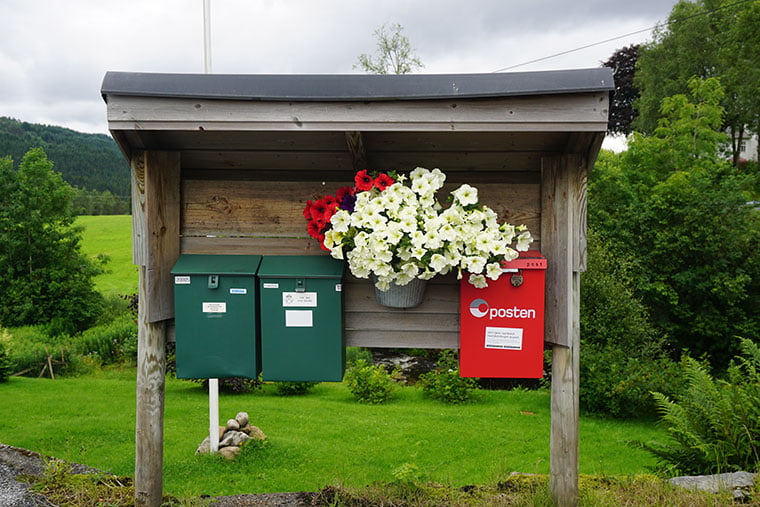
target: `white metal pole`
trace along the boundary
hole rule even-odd
[[[211,73],[211,32],[210,25],[211,27],[210,12],[210,0],[203,0],[204,18],[204,73]]]
[[[209,389],[209,433],[210,453],[217,453],[219,445],[219,413],[218,400],[219,394],[217,378],[210,378],[208,383]],[[204,41],[204,73],[208,74],[211,73],[211,31],[210,27],[211,23],[210,14],[210,0],[203,0]]]
[[[212,454],[217,452],[219,447],[219,422],[218,415],[219,411],[218,402],[218,378],[209,379],[209,426],[210,448],[210,453]]]

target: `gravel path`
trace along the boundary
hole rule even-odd
[[[46,457],[32,451],[0,443],[0,507],[49,507],[54,505],[42,496],[33,493],[28,490],[29,485],[16,479],[21,475],[43,476],[45,467]],[[316,493],[298,492],[294,493],[279,493],[238,495],[214,498],[210,506],[223,507],[239,507],[248,506],[271,507],[300,507],[311,506]],[[96,469],[75,463],[69,463],[72,473],[94,473],[101,472]]]

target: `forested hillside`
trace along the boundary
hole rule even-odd
[[[106,135],[81,133],[61,127],[28,123],[0,116],[0,157],[10,156],[17,167],[24,155],[30,148],[41,147],[53,163],[56,171],[60,172],[66,182],[80,190],[80,194],[97,195],[100,201],[116,197],[124,203],[128,202],[130,190],[130,175],[128,165],[112,139]]]

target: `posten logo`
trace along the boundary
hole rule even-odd
[[[470,303],[469,308],[470,312],[474,317],[479,318],[483,317],[488,314],[489,306],[485,300],[481,299],[475,299]]]
[[[536,319],[536,309],[526,309],[515,306],[511,308],[491,308],[487,301],[480,299],[475,299],[470,303],[469,308],[471,315],[477,318],[481,318],[488,315],[489,320],[496,318],[511,318]]]

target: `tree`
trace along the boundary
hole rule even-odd
[[[721,103],[724,110],[724,121],[722,127],[730,132],[734,166],[738,161],[740,140],[752,129],[757,133],[760,127],[760,38],[757,34],[757,21],[760,17],[760,6],[755,2],[737,2],[733,0],[680,0],[671,11],[667,23],[657,28],[652,42],[641,47],[637,70],[634,82],[640,90],[640,96],[635,105],[638,111],[635,127],[646,134],[653,133],[661,116],[660,105],[664,97],[688,93],[688,82],[693,77],[702,78],[719,77],[726,93]]]
[[[403,28],[401,24],[383,25],[373,31],[377,41],[377,53],[374,57],[364,53],[359,56],[354,68],[359,68],[370,74],[406,74],[411,72],[415,69],[424,67],[418,57],[414,55],[408,38],[402,34]]]
[[[632,125],[636,115],[633,105],[639,95],[639,91],[634,82],[635,69],[639,54],[639,45],[631,45],[615,51],[611,57],[601,65],[613,69],[613,74],[615,85],[615,92],[611,100],[608,124],[608,133],[629,135],[633,129]]]
[[[668,337],[674,354],[685,348],[696,356],[708,353],[715,365],[724,366],[737,351],[734,336],[756,337],[760,324],[760,300],[752,296],[760,293],[760,213],[747,203],[744,176],[721,158],[720,148],[727,136],[721,131],[723,90],[717,79],[690,80],[691,98],[679,94],[663,100],[659,125],[652,135],[632,134],[627,151],[607,158],[604,165],[597,165],[589,183],[589,223],[607,237],[621,255],[633,255],[638,268],[635,290],[637,297],[647,305],[652,321]]]
[[[56,332],[70,333],[85,328],[94,322],[102,305],[102,297],[95,291],[92,278],[101,271],[80,250],[81,230],[73,226],[75,217],[71,202],[73,191],[55,170],[42,149],[36,148],[28,151],[16,171],[10,158],[0,158],[0,301],[0,324],[7,326],[38,324],[50,324]]]

